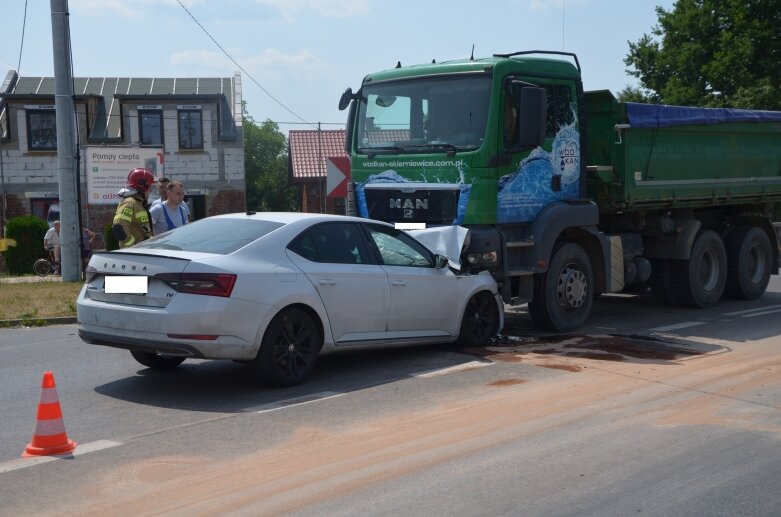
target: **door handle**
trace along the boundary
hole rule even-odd
[[[397,280],[392,280],[391,283],[391,285],[396,286],[406,286],[406,282],[405,281]]]
[[[319,285],[335,285],[336,283],[334,280],[330,279],[319,279],[318,282]]]

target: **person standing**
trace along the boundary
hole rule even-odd
[[[47,231],[44,237],[44,248],[49,251],[53,252],[55,263],[55,271],[59,273],[60,263],[60,232],[61,224],[59,220],[55,220],[52,227]]]
[[[93,252],[97,249],[99,240],[100,240],[98,234],[87,228],[84,228],[82,234],[82,259],[85,267],[86,266]]]
[[[189,210],[186,203],[183,202],[184,194],[184,187],[182,183],[178,181],[170,181],[166,188],[166,199],[161,203],[154,205],[150,208],[150,214],[153,227],[154,235],[159,235],[165,232],[184,225],[188,222],[189,216]]]
[[[112,231],[119,244],[120,248],[128,247],[152,237],[152,228],[147,201],[151,188],[155,181],[153,173],[146,168],[136,168],[129,173],[126,186],[117,193],[122,199],[117,208],[113,221]]]
[[[168,184],[171,180],[165,177],[161,177],[157,182],[157,195],[149,194],[152,199],[149,204],[150,208],[158,204],[159,204],[167,199],[167,194],[166,189]]]

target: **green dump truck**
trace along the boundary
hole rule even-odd
[[[351,158],[352,181],[348,195],[348,211],[410,227],[460,225],[470,229],[469,243],[462,259],[467,271],[489,270],[497,280],[506,303],[529,303],[529,312],[539,327],[560,332],[574,330],[587,320],[595,294],[650,288],[655,298],[664,303],[698,307],[714,306],[724,296],[753,300],[765,292],[771,274],[778,274],[778,238],[772,224],[772,206],[781,200],[781,112],[619,103],[609,91],[584,92],[577,55],[559,52],[534,51],[496,54],[491,57],[396,68],[367,75],[357,92],[347,89],[340,100],[340,109],[349,108],[346,148]]]

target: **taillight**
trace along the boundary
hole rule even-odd
[[[225,297],[230,296],[236,280],[237,275],[233,274],[188,273],[162,273],[154,276],[161,280],[178,292],[183,293]]]
[[[90,283],[96,276],[98,271],[95,267],[90,266],[86,266],[85,271],[86,283]]]

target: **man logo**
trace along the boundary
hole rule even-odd
[[[421,209],[428,210],[428,199],[390,199],[389,201],[391,209],[405,209],[403,210]]]

